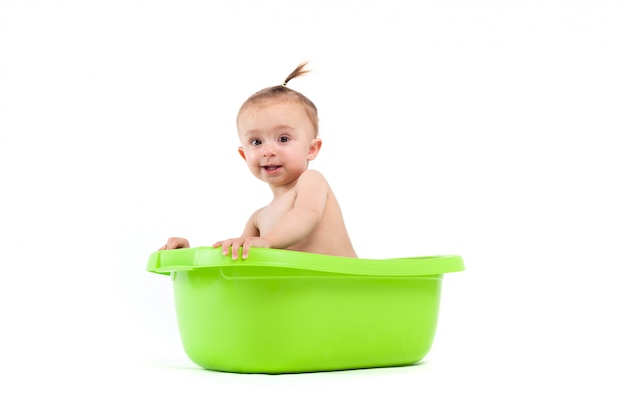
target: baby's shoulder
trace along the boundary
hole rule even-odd
[[[328,185],[328,184],[324,176],[318,171],[309,169],[303,172],[300,176],[298,180],[298,185],[305,184]]]

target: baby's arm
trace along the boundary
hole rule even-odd
[[[316,228],[320,222],[323,214],[327,199],[329,186],[323,176],[318,171],[308,170],[301,175],[296,186],[296,197],[293,208],[289,210],[271,230],[263,237],[271,248],[287,248],[296,244],[311,234]]]
[[[294,245],[311,234],[316,228],[321,220],[325,206],[329,188],[328,184],[322,175],[316,171],[309,170],[304,172],[299,179],[295,189],[296,197],[293,208],[289,210],[267,234],[262,237],[256,223],[256,218],[259,211],[255,212],[249,220],[241,237],[217,242],[212,246],[217,247],[221,246],[224,255],[228,254],[228,248],[232,247],[232,258],[237,260],[239,248],[242,248],[242,258],[247,258],[250,247],[278,248],[283,249]]]

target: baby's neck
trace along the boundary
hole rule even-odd
[[[270,185],[270,188],[273,194],[273,200],[275,200],[279,199],[292,191],[295,187],[297,183],[297,181],[293,181],[295,182],[286,185],[274,186]]]

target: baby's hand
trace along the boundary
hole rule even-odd
[[[170,237],[167,241],[167,243],[160,248],[158,249],[161,250],[167,250],[183,248],[187,248],[191,247],[187,239],[175,237]]]
[[[268,248],[269,244],[264,238],[258,237],[240,237],[217,242],[213,244],[213,247],[222,247],[222,251],[223,255],[228,255],[228,251],[231,246],[232,248],[232,259],[234,260],[238,258],[239,248],[242,248],[242,258],[245,259],[248,257],[250,247],[257,247]]]

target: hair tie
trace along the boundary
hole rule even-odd
[[[287,81],[286,81],[282,83],[282,87],[286,87],[287,85]]]

